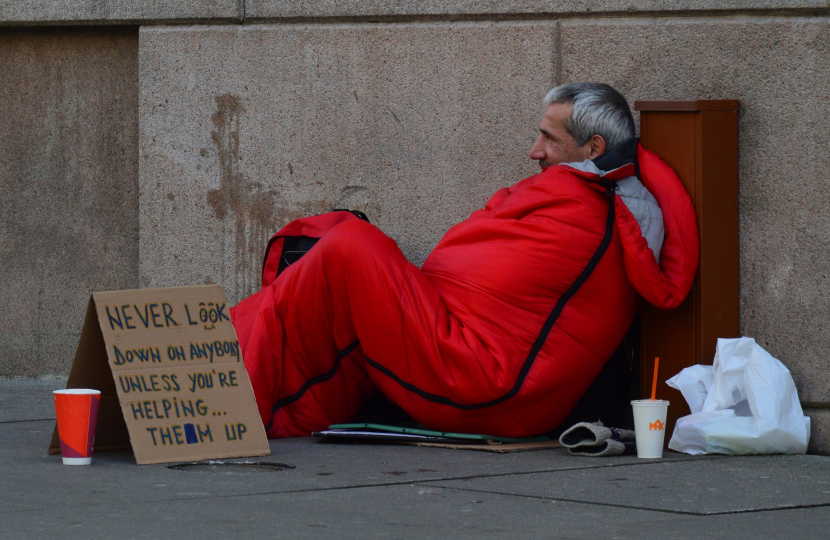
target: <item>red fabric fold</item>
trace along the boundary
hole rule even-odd
[[[699,240],[695,212],[691,199],[680,180],[672,169],[653,153],[640,146],[638,150],[638,160],[643,184],[655,198],[662,210],[665,235],[659,265],[656,260],[634,217],[619,197],[616,201],[617,217],[617,229],[624,252],[625,269],[630,282],[646,301],[659,308],[670,309],[679,306],[689,293],[696,274],[699,258]]]

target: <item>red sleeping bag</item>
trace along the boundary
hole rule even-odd
[[[563,421],[621,341],[638,310],[639,295],[661,308],[677,307],[689,291],[698,265],[698,241],[694,210],[689,197],[674,172],[655,155],[641,148],[636,149],[642,183],[662,209],[665,234],[659,264],[622,197],[615,195],[616,182],[634,174],[633,164],[600,175],[563,166],[551,167],[493,195],[484,208],[449,230],[420,269],[408,262],[395,243],[374,226],[344,211],[294,221],[276,235],[320,238],[309,252],[279,273],[266,261],[264,288],[235,307],[231,313],[268,437],[296,436],[351,420],[362,403],[378,390],[429,429],[522,437],[548,432]]]

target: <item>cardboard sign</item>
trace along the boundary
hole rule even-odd
[[[144,464],[249,456],[270,455],[270,450],[230,317],[224,293],[218,285],[191,287],[118,291],[93,293],[67,387],[99,389],[102,393],[95,444],[95,451],[132,447],[137,463]],[[60,453],[60,448],[55,432],[49,453]]]

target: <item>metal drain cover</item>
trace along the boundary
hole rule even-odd
[[[292,469],[296,467],[286,464],[273,462],[255,461],[236,461],[211,460],[207,461],[201,461],[168,465],[167,468],[174,470],[200,472],[238,473],[274,472]]]

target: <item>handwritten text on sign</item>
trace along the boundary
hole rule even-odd
[[[120,402],[137,458],[144,451],[155,462],[177,459],[200,459],[241,455],[261,455],[269,452],[265,436],[224,295],[218,286],[206,286],[97,293],[93,296]]]

